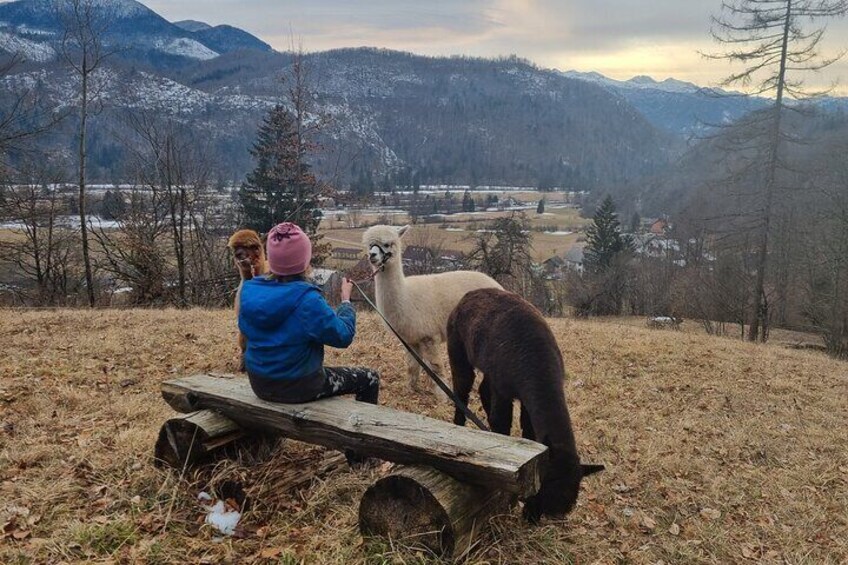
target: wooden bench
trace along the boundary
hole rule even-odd
[[[246,378],[227,375],[196,375],[162,383],[162,394],[167,403],[176,410],[190,415],[170,420],[163,426],[156,448],[156,458],[174,466],[185,465],[199,453],[206,453],[254,432],[270,433],[339,450],[352,449],[362,454],[415,467],[403,467],[377,481],[364,495],[360,507],[360,526],[364,534],[380,534],[394,537],[417,536],[419,542],[445,555],[450,555],[467,547],[483,517],[515,497],[525,498],[538,492],[548,456],[546,446],[531,441],[458,426],[425,416],[359,402],[347,397],[328,398],[304,404],[282,404],[263,401],[254,395]]]

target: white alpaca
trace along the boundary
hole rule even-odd
[[[367,250],[372,269],[376,270],[375,281],[376,305],[403,338],[440,376],[445,376],[440,359],[438,344],[446,340],[447,322],[452,311],[467,292],[482,288],[502,288],[495,280],[482,273],[471,271],[457,271],[435,274],[406,277],[403,272],[401,238],[410,226],[398,228],[381,225],[369,228],[363,235],[363,242]],[[407,370],[410,387],[418,391],[419,365],[411,355],[407,355]],[[436,394],[441,392],[435,385]]]

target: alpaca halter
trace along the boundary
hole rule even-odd
[[[393,256],[393,252],[389,251],[381,245],[376,243],[369,246],[369,251],[375,247],[379,250],[382,257],[381,261],[376,270],[384,270],[385,266],[389,259]]]
[[[387,263],[393,255],[393,252],[387,250],[379,244],[375,243],[369,247],[369,250],[374,247],[378,248],[382,257],[381,261],[366,278],[356,281],[350,280],[355,284],[363,284],[374,280],[378,272],[384,271]]]

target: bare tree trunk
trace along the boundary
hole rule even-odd
[[[759,339],[766,342],[767,336],[767,326],[768,310],[765,292],[765,279],[768,262],[770,228],[779,155],[779,150],[788,47],[790,28],[792,17],[792,0],[787,0],[783,31],[779,69],[777,77],[777,88],[776,97],[773,108],[774,113],[766,175],[765,189],[766,193],[761,241],[757,256],[757,274],[754,292],[753,317],[748,336],[748,340],[753,342]]]
[[[53,271],[54,267],[53,265],[55,257],[56,251],[54,247],[54,230],[56,215],[55,207],[56,205],[56,198],[55,193],[51,195],[49,216],[47,230],[47,246],[46,250],[47,254],[45,272],[48,280],[45,283],[45,294],[47,294],[47,286],[49,283],[50,291],[49,301],[52,303],[55,298],[55,294],[53,290],[53,286],[50,279],[54,277]]]
[[[88,105],[88,77],[86,54],[84,53],[81,67],[83,71],[81,75],[82,84],[81,90],[79,145],[78,151],[79,155],[79,209],[82,249],[88,300],[90,308],[95,306],[95,299],[94,284],[89,249],[88,232],[86,222],[86,136]]]
[[[79,210],[82,250],[89,307],[95,307],[95,294],[86,217],[86,162],[87,122],[90,112],[91,85],[90,81],[99,67],[114,51],[104,49],[103,40],[107,33],[114,13],[98,11],[102,6],[93,0],[69,0],[53,3],[56,14],[64,29],[60,46],[61,55],[76,76],[80,77],[80,86],[78,148],[78,158]],[[97,91],[92,99],[97,100]]]
[[[170,219],[175,258],[177,263],[178,283],[179,306],[184,308],[187,304],[185,292],[186,288],[185,246],[184,235],[185,201],[185,189],[183,185],[181,155],[177,154],[176,142],[170,131],[165,141],[164,153],[165,157],[165,185],[167,189]]]

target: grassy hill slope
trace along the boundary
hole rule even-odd
[[[606,463],[607,471],[586,481],[577,509],[564,520],[526,527],[517,511],[495,518],[466,560],[471,563],[665,562],[722,563],[756,560],[798,563],[846,562],[848,558],[848,375],[848,366],[818,354],[679,332],[653,331],[619,322],[552,320],[569,372],[566,392],[582,456],[589,461]],[[357,504],[363,491],[385,468],[352,472],[342,469],[323,474],[309,484],[290,485],[286,469],[319,467],[324,450],[288,441],[264,457],[221,462],[215,467],[184,475],[156,470],[151,463],[152,447],[161,423],[173,413],[159,397],[158,383],[174,376],[203,371],[233,371],[236,366],[235,328],[229,311],[0,311],[0,424],[0,516],[5,536],[0,542],[0,562],[274,562],[288,563],[427,562],[428,557],[398,545],[362,544],[356,526]],[[361,315],[359,336],[349,351],[328,350],[328,363],[366,365],[378,369],[384,377],[383,403],[449,420],[452,410],[429,397],[408,393],[400,347],[370,315]],[[216,540],[195,500],[199,491],[229,482],[239,481],[252,503],[244,518],[247,538]]]

